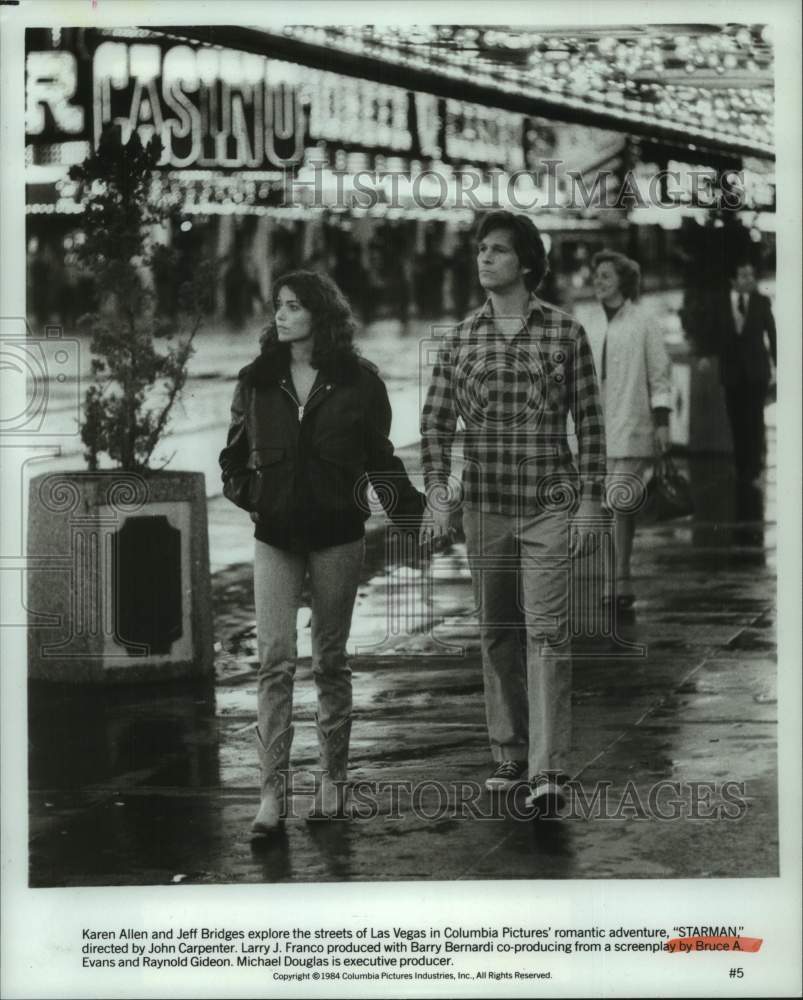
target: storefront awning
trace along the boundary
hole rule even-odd
[[[637,40],[612,28],[605,34],[566,29],[566,33],[484,28],[434,27],[383,30],[370,27],[289,27],[277,31],[229,26],[199,27],[167,26],[154,29],[167,35],[247,51],[444,97],[474,102],[509,111],[609,129],[670,144],[698,155],[750,155],[764,159],[774,159],[772,67],[766,32],[743,26],[690,26],[686,34],[679,25],[643,27]],[[525,36],[515,59],[487,59],[489,46],[474,51],[459,42],[460,30],[490,38],[493,32],[507,40]],[[415,32],[445,32],[442,44],[429,37],[418,39]]]

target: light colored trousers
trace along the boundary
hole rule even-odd
[[[310,573],[312,668],[317,691],[318,723],[326,735],[349,717],[352,705],[351,672],[346,654],[346,647],[365,548],[364,538],[357,541],[307,553],[294,553],[255,540],[254,587],[259,659],[257,721],[262,741],[267,745],[291,724],[294,680],[297,655],[297,617],[305,574]]]
[[[571,698],[572,666],[569,627],[569,587],[571,568],[569,549],[569,518],[566,510],[519,518],[466,506],[463,521],[476,602],[479,613],[486,713],[490,745],[494,760],[527,760],[530,778],[546,770],[563,770],[571,739]]]

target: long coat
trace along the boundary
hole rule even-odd
[[[597,370],[600,377],[605,426],[607,458],[653,457],[655,451],[652,410],[658,407],[673,409],[671,363],[665,347],[659,322],[655,316],[640,303],[626,301],[609,323],[602,307],[587,327]]]

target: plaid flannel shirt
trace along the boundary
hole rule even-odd
[[[523,328],[511,339],[506,339],[495,323],[491,300],[447,335],[438,352],[421,417],[422,457],[427,489],[449,486],[452,446],[459,416],[465,425],[462,497],[464,503],[505,514],[534,514],[568,496],[601,497],[605,468],[605,437],[600,395],[591,351],[584,328],[571,317],[531,295]],[[575,465],[568,442],[567,418],[571,414],[578,442],[579,470]]]

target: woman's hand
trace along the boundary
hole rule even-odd
[[[441,539],[450,537],[453,533],[452,524],[452,514],[450,510],[437,507],[433,508],[428,501],[422,520],[419,538],[421,545],[430,540],[437,541]]]
[[[659,454],[663,455],[668,451],[671,445],[669,427],[661,426],[654,429],[654,437],[656,448]]]

